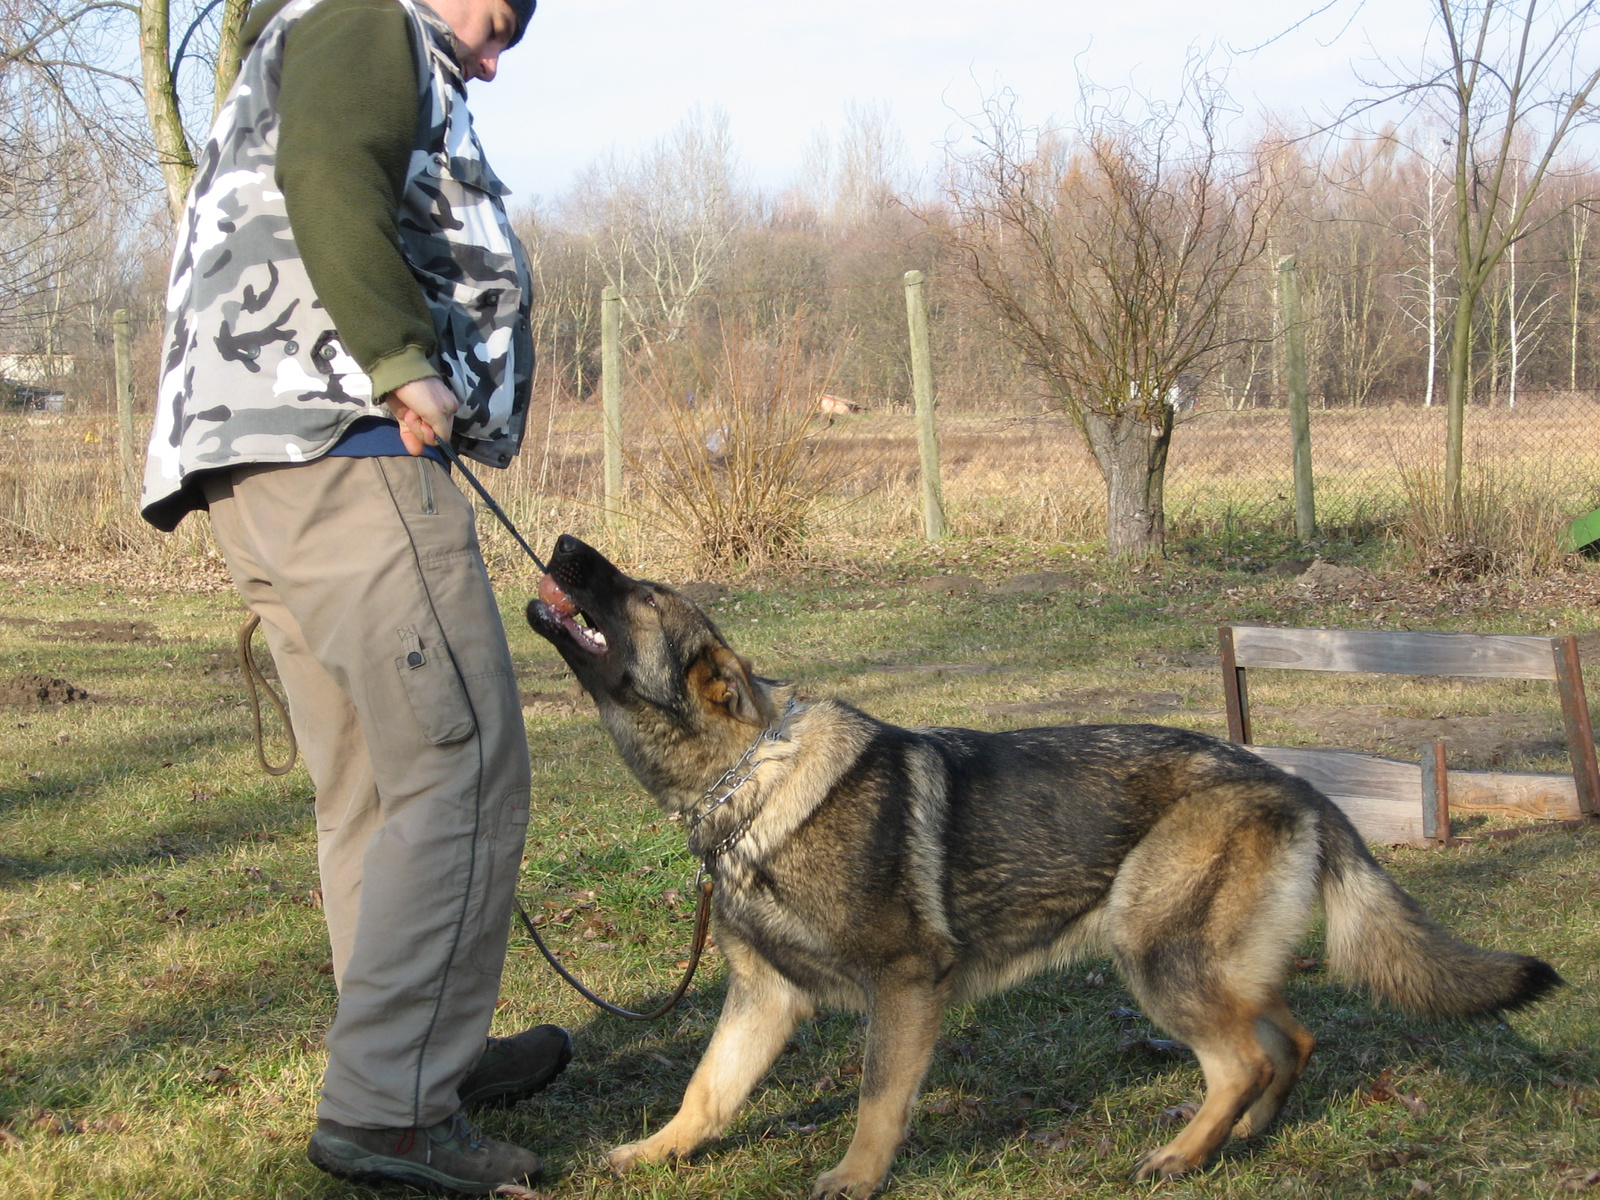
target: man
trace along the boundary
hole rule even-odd
[[[465,109],[466,81],[494,78],[500,55],[523,36],[533,0],[264,0],[245,23],[241,75],[209,136],[177,235],[164,358],[143,497],[144,517],[170,531],[187,512],[204,507],[245,603],[261,617],[315,786],[320,872],[339,998],[309,1160],[334,1175],[478,1194],[539,1174],[539,1158],[522,1148],[484,1139],[462,1113],[466,1103],[525,1095],[549,1083],[571,1057],[570,1037],[553,1025],[486,1041],[498,989],[528,812],[529,764],[513,667],[475,536],[472,508],[450,481],[435,441],[452,438],[462,454],[504,467],[520,446],[532,368],[527,267]]]

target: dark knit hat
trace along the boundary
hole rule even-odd
[[[521,39],[536,8],[537,0],[507,0],[517,18],[517,29],[508,47],[516,45]]]

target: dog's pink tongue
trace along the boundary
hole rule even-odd
[[[570,617],[577,611],[577,607],[550,575],[546,574],[541,579],[538,590],[538,597],[547,607],[559,617]]]

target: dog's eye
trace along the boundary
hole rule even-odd
[[[657,598],[654,593],[648,592],[644,594],[644,600],[651,608],[658,608]]]

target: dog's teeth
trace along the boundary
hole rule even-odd
[[[607,641],[604,634],[600,631],[592,628],[589,632],[591,640],[604,649],[607,645]]]

